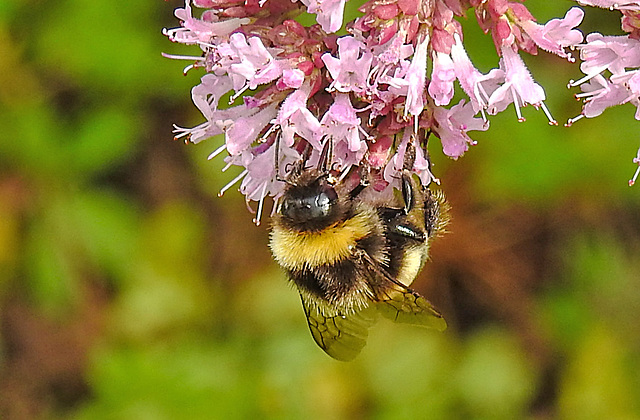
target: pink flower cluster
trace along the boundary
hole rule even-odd
[[[637,107],[635,118],[640,121],[640,0],[577,0],[579,4],[619,10],[622,12],[622,29],[629,34],[622,36],[605,36],[599,33],[592,33],[586,36],[586,43],[576,46],[580,51],[581,71],[586,75],[578,80],[569,82],[569,87],[580,86],[582,92],[575,97],[583,100],[583,108],[581,114],[567,122],[567,127],[583,118],[592,118],[600,115],[606,108],[627,103],[631,103]],[[634,185],[640,172],[640,147],[638,153],[633,162],[639,165],[628,185]]]
[[[170,56],[193,62],[185,69],[202,68],[206,73],[192,91],[192,99],[207,120],[194,128],[176,128],[176,137],[183,137],[195,143],[212,136],[225,133],[225,144],[212,153],[211,158],[226,150],[227,167],[237,165],[245,169],[222,192],[241,180],[240,189],[247,199],[259,202],[258,220],[264,198],[281,194],[284,184],[280,181],[290,164],[304,155],[313,164],[328,141],[333,143],[333,168],[346,178],[357,167],[367,166],[379,191],[398,180],[408,142],[413,143],[417,154],[413,169],[427,185],[436,179],[430,171],[426,142],[432,137],[438,137],[445,154],[455,159],[463,155],[474,142],[468,132],[488,129],[488,115],[494,115],[513,105],[517,118],[523,122],[522,108],[529,105],[543,110],[552,125],[556,123],[544,104],[545,92],[533,79],[520,56],[521,51],[534,54],[540,49],[573,61],[566,49],[582,43],[582,33],[574,28],[582,21],[583,11],[574,7],[562,18],[539,25],[521,1],[493,0],[369,0],[360,6],[361,16],[346,25],[347,35],[339,37],[333,34],[343,26],[344,0],[193,0],[193,5],[204,10],[195,17],[190,0],[186,0],[185,7],[175,10],[182,26],[163,31],[172,41],[200,46],[202,56]],[[470,60],[464,46],[464,35],[459,21],[472,8],[483,32],[491,35],[500,59],[497,67],[486,73],[480,72]],[[293,19],[304,11],[316,15],[317,24],[305,27]],[[457,84],[466,98],[452,104]],[[220,101],[227,97],[231,106]]]

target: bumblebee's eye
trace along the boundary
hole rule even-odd
[[[319,220],[330,216],[333,206],[337,199],[337,195],[335,191],[332,187],[326,185],[322,187],[321,191],[311,195],[286,197],[282,204],[281,213],[285,216],[301,222],[313,220]]]

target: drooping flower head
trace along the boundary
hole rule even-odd
[[[342,177],[366,167],[378,190],[394,183],[403,167],[404,152],[410,141],[416,149],[412,170],[420,175],[425,185],[436,179],[431,172],[427,148],[429,138],[439,137],[444,154],[455,159],[463,155],[474,142],[469,135],[472,130],[488,130],[488,117],[513,106],[518,119],[524,121],[522,108],[528,105],[539,108],[555,123],[544,104],[545,90],[535,82],[519,55],[522,51],[536,54],[538,49],[572,60],[567,49],[583,41],[581,33],[575,29],[583,17],[580,8],[571,9],[564,18],[554,19],[544,25],[538,24],[520,0],[367,0],[360,5],[361,15],[352,22],[343,22],[345,0],[192,0],[185,0],[185,7],[175,10],[181,27],[163,31],[172,41],[201,47],[202,56],[169,56],[190,61],[184,72],[199,68],[205,73],[192,92],[193,101],[207,120],[194,128],[176,128],[176,136],[196,142],[218,134],[225,134],[225,144],[217,148],[211,157],[227,151],[227,166],[241,166],[244,171],[222,190],[230,189],[237,181],[248,201],[258,201],[260,213],[265,197],[281,195],[286,170],[299,158],[315,162],[328,141],[332,143],[332,168]],[[461,20],[472,8],[480,26],[493,40],[500,58],[499,65],[485,74],[476,69],[465,51]],[[306,27],[294,19],[305,11],[316,15],[317,23]],[[457,89],[468,98],[451,105]],[[333,34],[345,26],[349,34],[339,37]],[[232,106],[220,101],[230,93]],[[195,14],[192,6],[203,10]]]
[[[565,126],[570,126],[577,121],[583,118],[591,118],[601,115],[608,107],[630,103],[636,106],[635,120],[640,120],[640,0],[576,0],[580,4],[622,11],[621,28],[628,33],[622,36],[606,36],[599,33],[591,33],[587,35],[586,42],[575,46],[579,49],[581,62],[580,70],[586,75],[578,80],[570,80],[568,87],[580,86],[582,92],[574,96],[583,101],[582,112],[577,116],[568,120]],[[633,185],[637,179],[640,169],[638,169],[628,185]],[[635,164],[640,164],[640,155],[632,160]]]

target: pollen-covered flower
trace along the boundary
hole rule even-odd
[[[636,66],[635,37],[627,37],[619,46],[607,38],[597,43],[595,34],[582,45],[582,33],[575,28],[583,19],[582,9],[572,8],[564,16],[539,24],[520,0],[360,0],[360,15],[351,22],[343,22],[345,0],[254,0],[243,2],[224,0],[193,0],[185,0],[185,7],[175,10],[181,26],[163,31],[174,42],[200,46],[201,56],[167,56],[190,61],[184,72],[196,69],[205,73],[191,95],[206,121],[192,128],[175,127],[176,136],[194,142],[222,133],[226,143],[215,148],[212,158],[226,151],[227,166],[240,166],[244,170],[222,190],[226,190],[240,181],[240,191],[251,201],[258,201],[260,214],[266,196],[278,197],[291,164],[303,159],[308,167],[319,161],[321,153],[329,153],[330,167],[339,180],[367,177],[377,191],[393,184],[405,166],[405,150],[411,143],[411,169],[420,176],[425,185],[437,179],[431,172],[428,147],[434,148],[432,138],[439,137],[444,155],[459,159],[475,142],[468,133],[489,128],[489,117],[513,105],[518,119],[524,121],[522,108],[529,105],[543,110],[551,123],[556,123],[544,104],[545,90],[536,82],[520,57],[523,52],[535,54],[540,50],[571,60],[570,49],[577,45],[586,61],[582,68],[590,76],[584,82],[585,115],[595,115],[618,100],[639,104],[640,78],[629,66]],[[474,15],[483,31],[492,37],[500,60],[487,72],[480,72],[468,58],[461,20]],[[625,14],[627,27],[637,23],[633,1],[615,3]],[[294,19],[304,12],[315,14],[316,24],[305,26]],[[345,26],[348,33],[339,37],[334,33]],[[456,104],[450,103],[458,93],[464,98]],[[610,79],[600,75],[604,70],[613,73]],[[233,107],[220,100],[228,96]]]
[[[500,68],[504,74],[504,83],[492,92],[487,105],[490,115],[502,111],[513,102],[519,122],[525,120],[521,112],[521,107],[531,104],[536,108],[542,108],[551,125],[558,125],[544,103],[545,96],[544,89],[535,82],[518,53],[521,50],[535,54],[539,48],[569,60],[573,60],[572,56],[566,52],[566,48],[574,46],[582,40],[582,34],[573,28],[582,21],[583,15],[581,9],[575,8],[568,11],[563,19],[553,19],[544,25],[536,24],[535,19],[523,4],[513,2],[497,1],[487,1],[487,11],[494,19],[482,21],[485,26],[493,29],[492,33],[495,45],[501,57],[500,62]]]
[[[276,115],[276,108],[273,106],[262,109],[249,109],[246,115],[236,118],[233,122],[225,131],[226,137],[226,147],[230,155],[236,155],[251,147],[258,139],[259,135],[267,125]]]
[[[569,126],[583,118],[591,118],[601,115],[605,109],[614,106],[630,103],[636,106],[635,118],[640,121],[640,1],[636,0],[578,0],[579,4],[619,10],[623,15],[621,22],[621,28],[629,34],[621,36],[606,36],[599,33],[592,33],[588,34],[584,43],[576,46],[580,52],[581,65],[580,70],[586,75],[578,80],[569,81],[569,87],[579,86],[582,92],[574,95],[583,101],[583,107],[580,115],[570,119],[565,125]],[[633,186],[638,176],[638,169],[629,184]],[[640,155],[633,159],[633,163],[640,163]]]
[[[469,145],[477,144],[469,136],[467,132],[473,130],[484,131],[488,129],[488,125],[482,119],[474,117],[475,113],[472,105],[461,100],[458,104],[449,109],[439,107],[435,109],[434,116],[437,125],[434,129],[438,135],[442,143],[444,153],[453,158],[457,158],[463,155],[468,149]]]
[[[233,33],[229,39],[229,47],[233,51],[235,62],[229,65],[228,72],[234,82],[234,90],[241,92],[248,88],[253,90],[259,85],[271,82],[281,76],[283,72],[283,65],[277,60],[272,55],[263,44],[261,39],[254,36],[247,38],[242,33]]]
[[[488,104],[488,109],[490,114],[495,114],[504,110],[510,104],[513,102],[519,122],[525,120],[521,113],[521,107],[530,104],[537,108],[540,107],[545,111],[551,123],[556,123],[548,112],[543,102],[545,99],[545,93],[543,88],[535,82],[519,55],[509,46],[502,48],[502,56],[500,62],[500,67],[504,74],[505,82],[491,94]]]
[[[334,145],[333,151],[336,163],[342,168],[348,168],[359,163],[362,159],[367,149],[367,145],[365,139],[367,135],[361,125],[361,120],[357,116],[357,110],[353,107],[347,94],[339,94],[335,97],[335,101],[324,115],[320,122],[324,129],[325,141],[332,141]]]
[[[343,21],[344,7],[347,0],[302,0],[302,3],[306,6],[308,13],[317,14],[317,22],[321,25],[322,29],[328,33],[332,33],[337,31],[342,27]]]
[[[492,69],[487,75],[483,74],[473,66],[465,50],[460,38],[457,34],[454,38],[455,42],[451,48],[451,55],[456,75],[461,87],[468,96],[475,112],[481,111],[484,117],[484,112],[488,107],[490,97],[493,93],[504,80],[504,71],[500,69]]]
[[[575,46],[583,41],[583,36],[581,32],[574,28],[582,22],[584,14],[581,8],[574,7],[568,11],[563,19],[553,19],[544,25],[540,25],[531,20],[525,20],[519,23],[525,33],[529,36],[538,47],[564,58],[572,59],[569,53],[566,52],[565,48]]]
[[[366,77],[373,59],[372,53],[367,50],[364,43],[349,36],[340,38],[337,42],[339,59],[327,53],[323,55],[322,59],[332,79],[330,86],[340,92],[360,92],[366,87]]]
[[[577,0],[578,3],[582,5],[594,6],[603,8],[623,10],[640,10],[640,0]]]
[[[406,101],[406,110],[404,114],[409,113],[414,116],[418,115],[424,110],[426,74],[426,70],[428,51],[428,42],[425,40],[419,43],[417,47],[410,65],[408,68],[404,78],[407,86]]]
[[[434,99],[435,104],[439,106],[448,105],[454,94],[454,82],[456,79],[455,67],[450,55],[439,52],[435,52],[433,58],[433,68],[431,80],[429,84],[428,91],[429,95]]]
[[[315,149],[320,150],[321,125],[317,118],[308,108],[309,94],[310,86],[306,85],[300,89],[296,90],[292,93],[283,101],[277,114],[273,121],[274,125],[280,129],[284,146],[291,147],[295,145],[297,137],[303,139]]]

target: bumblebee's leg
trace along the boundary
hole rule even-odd
[[[420,229],[416,229],[406,217],[413,208],[414,208],[416,201],[414,190],[414,184],[412,183],[411,174],[405,170],[402,175],[401,182],[401,190],[404,203],[404,207],[402,209],[398,209],[399,214],[389,220],[387,227],[390,233],[400,236],[404,238],[412,239],[419,242],[424,242],[426,239],[424,232]]]
[[[390,226],[391,232],[399,235],[406,238],[414,240],[418,242],[425,242],[426,238],[424,233],[415,229],[408,225],[402,224],[401,223]]]

